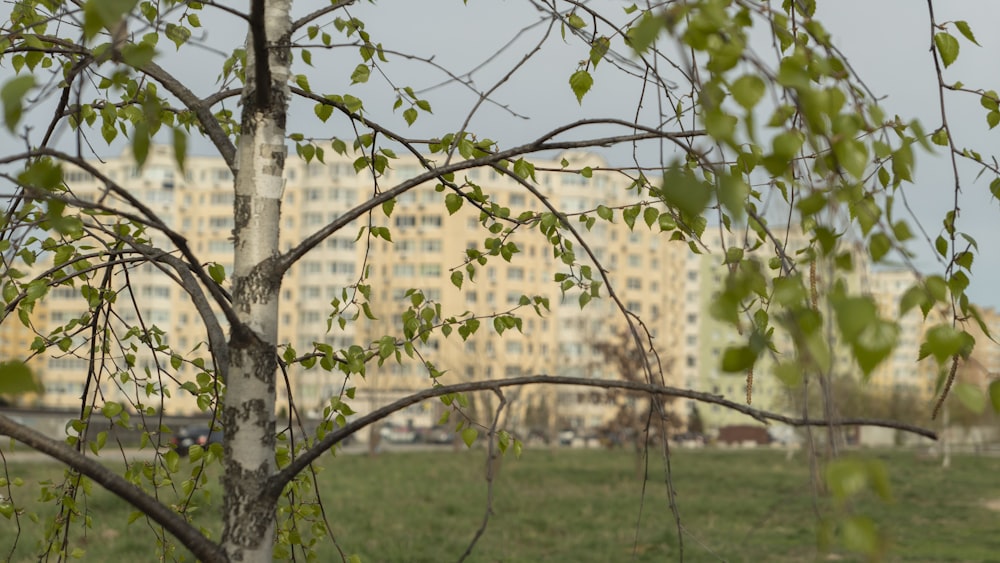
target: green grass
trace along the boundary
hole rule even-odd
[[[668,506],[661,462],[651,461],[644,496],[634,456],[622,451],[528,450],[520,460],[505,458],[495,482],[494,513],[469,562],[553,561],[584,562],[632,561],[656,561],[677,560],[675,525]],[[344,553],[360,555],[365,562],[456,561],[482,522],[486,499],[483,451],[448,451],[327,458],[318,478],[328,520]],[[824,516],[833,514],[826,498],[814,500],[803,455],[787,461],[782,451],[678,451],[672,460],[674,483],[685,533],[684,546],[686,561],[815,561],[829,557],[817,551],[817,507]],[[911,452],[863,454],[886,462],[894,501],[886,504],[870,493],[858,496],[849,509],[873,517],[890,547],[888,561],[1000,561],[1000,512],[988,508],[989,501],[1000,502],[1000,457],[956,457],[950,470],[942,470],[936,460],[922,458]],[[85,561],[156,561],[159,554],[148,524],[142,519],[126,526],[131,508],[97,489],[86,500],[94,524],[83,541],[79,524],[74,528],[73,541],[85,549]],[[61,475],[58,466],[8,464],[9,475],[22,477],[27,483],[14,490],[19,503],[35,498],[31,483]],[[13,561],[37,560],[42,527],[22,517],[21,536]],[[0,517],[0,560],[8,554],[15,530],[13,522]],[[221,526],[206,508],[197,521],[217,534]],[[329,541],[321,547],[320,561],[340,560]],[[865,558],[833,546],[838,561],[861,561]],[[50,514],[51,507],[31,504],[27,509]]]

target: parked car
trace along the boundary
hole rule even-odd
[[[562,446],[571,446],[576,436],[576,432],[571,429],[564,429],[558,432],[558,436],[559,444]]]
[[[208,427],[186,427],[177,432],[171,440],[178,454],[183,457],[188,455],[191,446],[196,444],[206,449],[211,444],[217,443],[221,444],[223,440],[223,434],[222,430],[213,430]]]
[[[453,442],[455,438],[455,432],[444,427],[437,426],[435,427],[417,429],[417,438],[419,442],[430,444],[449,444]]]
[[[704,445],[708,443],[708,438],[706,434],[695,432],[684,432],[673,436],[673,440],[677,443],[681,444],[685,443],[700,444]]]
[[[388,442],[393,443],[414,443],[417,439],[417,434],[415,430],[404,426],[386,425],[378,430],[381,437]]]

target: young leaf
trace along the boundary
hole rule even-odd
[[[351,78],[352,84],[363,83],[367,82],[370,76],[370,70],[367,66],[363,64],[359,64],[352,73]]]
[[[940,32],[934,35],[934,43],[945,67],[949,66],[956,60],[959,53],[959,44],[955,37],[946,32]]]
[[[471,447],[477,438],[478,432],[475,428],[467,427],[461,431],[461,435],[463,442],[468,446],[466,447]]]
[[[582,105],[582,100],[584,96],[591,88],[593,84],[593,79],[590,74],[590,73],[584,70],[578,70],[569,78],[569,83],[579,103]]]
[[[981,46],[975,38],[973,33],[968,23],[962,19],[958,21],[954,22],[960,33],[967,39],[978,46]]]
[[[35,84],[35,79],[33,75],[27,74],[15,78],[7,82],[0,91],[0,95],[4,108],[4,118],[6,127],[13,133],[21,117],[23,108],[22,104],[22,100],[27,93]]]
[[[10,361],[0,363],[0,394],[18,394],[30,392],[36,392],[41,390],[35,381],[28,366],[22,362],[18,361]]]

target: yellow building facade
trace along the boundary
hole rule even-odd
[[[600,267],[566,229],[560,232],[578,260],[572,267],[554,254],[552,242],[536,227],[500,221],[510,234],[489,233],[478,209],[468,201],[452,215],[445,206],[446,193],[426,184],[398,196],[389,216],[378,207],[324,240],[290,269],[282,285],[279,338],[300,356],[314,352],[317,343],[341,350],[355,345],[367,348],[387,335],[403,335],[403,312],[415,302],[410,290],[419,290],[423,308],[435,308],[435,324],[451,318],[479,318],[482,326],[465,341],[455,330],[447,338],[438,330],[425,341],[413,339],[415,358],[368,363],[366,377],[345,381],[341,373],[290,365],[287,380],[300,415],[317,415],[348,387],[357,387],[355,410],[361,412],[432,384],[424,360],[443,372],[440,383],[541,374],[604,378],[618,377],[594,346],[612,341],[625,324],[618,303],[644,322],[666,366],[674,365],[682,317],[673,310],[682,305],[680,268],[687,248],[638,220],[632,230],[623,223],[621,210],[640,201],[624,174],[611,172],[598,156],[569,152],[551,160],[534,160],[537,172],[531,183],[580,233]],[[34,330],[26,333],[7,321],[2,328],[22,335],[4,339],[5,357],[23,357],[35,336],[53,340],[55,328],[75,317],[87,322],[93,314],[82,286],[102,287],[116,295],[113,315],[100,312],[111,337],[95,368],[90,368],[88,335],[77,331],[71,348],[64,352],[55,347],[28,362],[47,388],[40,401],[51,407],[78,407],[90,372],[105,397],[172,414],[196,413],[204,408],[183,385],[205,380],[200,365],[210,365],[204,327],[187,294],[155,264],[125,261],[113,267],[110,277],[53,289],[36,312]],[[94,165],[158,215],[163,222],[182,236],[201,264],[219,264],[227,273],[232,270],[233,178],[222,159],[189,155],[181,172],[167,147],[153,147],[143,168],[136,167],[130,153]],[[421,169],[415,157],[396,158],[376,178],[367,168],[356,173],[351,160],[335,156],[324,163],[288,158],[280,241],[284,251],[367,200],[376,192],[418,175]],[[614,414],[615,406],[587,391],[538,387],[512,393],[511,417],[524,423],[530,409],[543,413],[549,426],[596,427]],[[549,211],[523,185],[494,169],[469,170],[455,182],[479,185],[490,202],[510,209],[512,218],[524,211]],[[605,284],[600,297],[581,309],[579,288],[560,289],[556,274],[580,274],[580,266],[589,266],[596,281],[601,267],[619,300],[611,301]],[[64,172],[74,196],[120,210],[136,212],[122,200],[106,195],[101,184],[84,172]],[[107,231],[116,228],[114,215],[88,219],[95,241],[108,240]],[[399,422],[425,425],[437,410],[420,405],[398,416]],[[509,313],[522,317],[521,329],[495,335],[492,318]],[[511,256],[489,256],[484,265],[470,256],[488,255],[498,239],[517,244]],[[586,220],[600,204],[614,210],[614,222]],[[165,236],[148,228],[145,234],[160,248],[174,250]],[[279,404],[289,407],[289,391],[279,382]],[[680,384],[668,367],[663,375],[668,384]],[[371,234],[388,226],[392,241]],[[462,271],[462,289],[455,288],[452,274]],[[359,285],[370,287],[369,300],[358,296]],[[594,174],[562,173],[589,167]],[[333,302],[339,303],[342,311],[332,317]],[[359,309],[366,302],[373,320]],[[141,341],[153,341],[153,351]]]

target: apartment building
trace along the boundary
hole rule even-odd
[[[632,230],[623,223],[620,210],[639,201],[626,176],[609,171],[600,157],[585,153],[565,153],[552,160],[537,159],[534,185],[582,236],[597,264],[567,230],[560,231],[579,261],[573,268],[555,255],[547,236],[531,225],[518,225],[509,236],[486,231],[480,211],[468,202],[451,215],[445,207],[446,193],[425,184],[398,197],[390,215],[378,207],[325,240],[288,271],[281,292],[279,339],[300,355],[314,351],[316,343],[340,350],[355,345],[366,347],[388,335],[402,335],[404,310],[414,302],[410,289],[421,292],[421,309],[441,307],[433,320],[477,316],[482,322],[476,334],[464,340],[455,332],[414,339],[415,357],[369,364],[365,379],[346,382],[338,373],[292,365],[287,375],[296,405],[302,413],[317,414],[348,385],[359,388],[354,409],[361,412],[432,384],[425,362],[443,372],[440,383],[541,374],[605,378],[618,377],[594,346],[612,340],[625,323],[618,304],[641,317],[667,367],[678,363],[673,356],[683,318],[673,311],[682,304],[681,272],[686,246],[672,243],[639,220]],[[38,335],[51,340],[56,327],[74,317],[87,321],[91,314],[82,286],[101,287],[116,294],[116,314],[107,320],[114,336],[103,361],[96,366],[104,396],[178,414],[204,409],[183,386],[199,380],[203,365],[210,365],[204,329],[187,295],[154,264],[125,262],[116,266],[109,277],[51,291],[35,314],[33,333],[3,341],[13,357],[25,357],[24,342]],[[153,147],[146,165],[137,169],[129,153],[94,164],[183,236],[200,263],[215,263],[232,272],[232,175],[220,158],[189,156],[181,172],[167,147]],[[376,178],[367,168],[356,173],[351,160],[338,157],[323,162],[288,159],[280,238],[284,250],[368,199],[376,189],[384,189],[420,173],[419,163],[412,157],[397,158]],[[511,392],[511,417],[515,422],[532,410],[545,413],[549,426],[595,427],[614,414],[615,406],[589,390],[536,387]],[[79,331],[66,352],[55,348],[29,362],[47,388],[39,403],[62,407],[78,405],[88,370],[88,335]],[[473,184],[516,217],[521,211],[549,211],[519,183],[493,169],[469,170],[456,182]],[[560,289],[556,274],[579,274],[579,264],[590,266],[598,280],[599,262],[619,301],[611,301],[604,286],[600,298],[581,308],[579,288]],[[67,170],[67,183],[78,197],[128,211],[129,205],[103,192],[103,187],[86,173]],[[489,256],[484,265],[473,259],[474,277],[465,269],[473,250],[487,255],[499,236],[518,245],[512,256]],[[510,312],[520,315],[523,325],[498,337],[492,328],[492,316]],[[437,413],[433,405],[422,405],[400,415],[401,421],[425,426]],[[116,216],[90,218],[95,247],[115,225]],[[599,204],[615,210],[615,222],[585,220]],[[358,283],[370,286],[370,319],[359,311]],[[390,228],[392,242],[371,235],[370,226]],[[149,229],[145,233],[160,247],[172,248],[164,236]],[[160,350],[152,352],[140,343],[152,334]],[[284,385],[279,385],[279,404],[287,409],[289,397]],[[452,284],[452,272],[463,271],[461,291]],[[593,175],[560,172],[590,167]],[[678,383],[669,369],[663,374],[668,383]],[[4,322],[3,330],[18,331],[14,323]],[[342,305],[340,313],[332,316],[334,300]],[[162,392],[173,398],[160,402]]]

